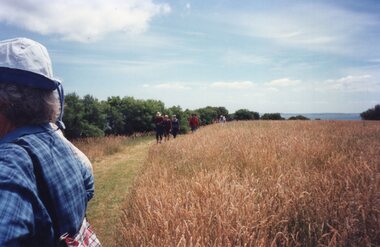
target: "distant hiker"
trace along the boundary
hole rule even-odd
[[[165,115],[164,118],[163,123],[164,135],[165,141],[168,141],[170,138],[170,132],[172,128],[172,123],[168,115]]]
[[[176,138],[177,135],[179,131],[180,127],[179,121],[176,117],[176,115],[173,115],[172,118],[172,131],[171,131],[174,138]]]
[[[160,112],[157,112],[154,120],[156,131],[156,139],[157,143],[161,143],[163,138],[164,131],[163,122],[164,121],[163,117],[162,117]]]
[[[207,120],[204,118],[200,120],[199,123],[200,126],[206,126],[207,124]]]
[[[195,132],[197,129],[199,125],[199,121],[197,115],[193,113],[190,119],[189,120],[189,125],[191,129],[192,132]]]
[[[226,121],[226,117],[224,115],[220,115],[219,122],[221,123],[225,123]]]
[[[16,38],[8,40],[0,41],[0,213],[0,246],[37,246],[41,247],[62,246],[72,242],[75,246],[94,246],[101,246],[95,235],[88,231],[88,224],[85,217],[88,201],[94,196],[94,181],[91,164],[86,156],[64,137],[60,129],[65,129],[62,121],[64,102],[64,96],[61,82],[53,77],[51,61],[46,48],[41,44],[26,38]],[[82,241],[72,241],[75,237]]]

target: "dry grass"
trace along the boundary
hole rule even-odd
[[[95,182],[95,196],[89,203],[87,213],[87,218],[94,228],[97,235],[104,247],[116,247],[117,228],[119,224],[125,197],[145,160],[147,156],[149,148],[154,141],[152,137],[143,137],[132,140],[128,140],[126,144],[120,147],[121,150],[115,154],[106,156],[93,163]]]
[[[145,171],[140,177],[129,194],[123,217],[122,238],[120,245],[127,246],[376,246],[380,245],[380,198],[379,194],[380,154],[380,122],[364,122],[300,121],[284,121],[278,122],[256,121],[254,122],[239,122],[206,127],[191,135],[183,136],[162,145],[155,145],[150,151]]]
[[[153,136],[153,133],[147,132],[145,133],[135,133],[131,136],[114,136],[96,137],[80,138],[75,140],[71,140],[72,143],[85,154],[89,158],[91,162],[100,161],[106,156],[114,154],[123,150],[123,145],[129,145],[129,144],[133,145],[140,140],[146,140],[143,138],[149,138]]]
[[[118,136],[107,136],[105,137],[93,137],[83,138],[72,140],[72,143],[84,153],[92,162],[102,160],[106,156],[114,154],[122,150],[122,146],[136,137]],[[142,136],[137,136],[140,137]]]

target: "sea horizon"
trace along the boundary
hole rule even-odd
[[[361,120],[360,113],[280,113],[283,118],[287,119],[293,116],[301,115],[310,119],[313,120],[319,119],[320,120]]]

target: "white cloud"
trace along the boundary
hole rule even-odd
[[[266,64],[270,62],[270,60],[266,57],[260,56],[250,53],[246,53],[236,50],[229,50],[224,53],[223,54],[222,61],[227,64],[230,65],[236,65],[238,66],[242,64],[252,64],[256,65],[261,64]]]
[[[253,82],[249,81],[237,81],[235,82],[215,82],[210,84],[211,89],[212,88],[225,89],[247,89],[252,88],[256,85]]]
[[[366,74],[362,74],[364,75],[349,75],[341,78],[335,79],[331,79],[327,80],[321,84],[319,90],[341,91],[354,92],[380,91],[380,80],[378,79],[376,80],[372,75]]]
[[[361,48],[364,49],[362,45],[372,41],[363,39],[363,35],[369,32],[374,32],[380,27],[380,23],[377,17],[366,13],[349,10],[332,5],[327,4],[307,3],[300,2],[299,4],[279,9],[272,8],[268,11],[262,12],[258,11],[251,13],[239,13],[222,20],[232,22],[240,28],[234,30],[242,30],[243,34],[251,36],[264,38],[280,44],[300,48],[305,48],[311,50],[328,52],[340,54],[354,54],[358,52],[351,47]]]
[[[188,86],[181,83],[161,83],[163,84],[159,84],[152,86],[155,88],[160,89],[177,90],[189,90],[192,88]]]
[[[380,63],[380,58],[373,58],[375,59],[370,59],[368,62],[377,64]]]
[[[190,10],[191,8],[191,4],[190,3],[186,3],[185,8],[186,6],[186,9]]]
[[[272,92],[277,93],[275,92],[279,92],[281,91],[277,88],[273,87],[268,87],[267,90],[268,92]]]
[[[79,0],[75,1],[57,0],[52,1],[38,0],[25,0],[21,1],[7,0],[1,0],[0,21],[12,25],[34,32],[46,35],[57,35],[61,38],[75,41],[86,42],[98,39],[108,33],[119,31],[136,32],[142,32],[147,29],[149,23],[154,16],[171,12],[169,4],[157,4],[150,0],[110,0],[106,1],[98,0]]]
[[[264,84],[268,85],[266,86],[275,87],[287,87],[294,86],[300,83],[300,81],[298,80],[292,80],[288,78],[282,78],[280,79],[273,80]]]

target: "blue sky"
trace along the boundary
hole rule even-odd
[[[0,0],[0,38],[28,37],[37,40],[47,47],[53,62],[55,76],[63,80],[66,92],[75,92],[82,96],[90,94],[99,99],[105,99],[110,96],[132,96],[139,99],[159,99],[168,107],[175,105],[191,109],[208,106],[224,106],[231,112],[243,108],[259,112],[306,113],[337,112],[349,113],[362,112],[380,103],[380,0],[322,0],[318,1],[280,0],[188,0],[155,1],[149,0],[53,0]]]

